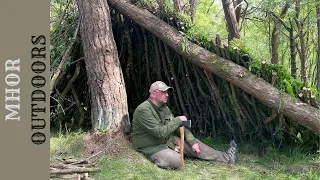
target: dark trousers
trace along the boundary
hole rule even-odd
[[[197,139],[197,143],[199,144],[200,149],[200,153],[197,153],[192,150],[192,148],[190,144],[186,142],[184,144],[184,155],[187,156],[194,157],[205,160],[214,160],[218,161],[227,162],[229,161],[229,157],[227,153],[225,152],[218,151],[208,146]],[[169,148],[157,152],[150,156],[149,160],[156,164],[158,166],[162,168],[170,168],[175,169],[180,167],[181,166],[180,153],[176,152],[176,151]],[[176,138],[180,143],[180,138],[176,136]]]

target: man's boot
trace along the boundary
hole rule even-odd
[[[237,156],[237,145],[235,141],[233,139],[230,143],[230,147],[227,152],[228,156],[229,156],[229,160],[228,163],[232,164],[236,164],[234,163],[236,162],[238,157]]]

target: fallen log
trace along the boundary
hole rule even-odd
[[[320,135],[320,110],[301,102],[299,99],[293,98],[286,94],[280,95],[279,90],[264,80],[252,74],[245,68],[223,58],[187,40],[175,29],[151,13],[146,10],[141,9],[123,0],[108,0],[109,5],[123,15],[135,22],[149,31],[159,38],[178,53],[180,54],[194,64],[206,70],[215,74],[225,80],[230,82],[244,91],[250,94],[273,109],[278,109],[279,112],[294,120],[301,125],[307,127],[315,133]]]
[[[65,164],[70,164],[79,162],[79,160],[75,159],[66,159],[61,162]]]
[[[69,169],[82,168],[74,165],[67,164],[63,164],[59,163],[60,164],[53,164],[49,166],[56,169]]]
[[[54,178],[67,179],[81,179],[81,175],[79,174],[66,174],[58,175],[60,174],[56,174],[54,175],[50,175],[50,178]]]
[[[98,172],[102,171],[98,168],[75,168],[71,169],[61,169],[51,170],[50,173],[51,175],[58,174],[66,174],[81,173],[97,172]]]
[[[93,166],[97,165],[95,163],[91,163],[77,164],[65,164],[60,163],[56,164],[52,164],[51,163],[50,168],[59,169],[68,169],[79,168]]]
[[[88,177],[88,173],[83,173],[85,174],[58,174],[50,175],[50,178],[56,178],[63,179],[67,179],[71,180],[69,179],[80,180],[92,180],[92,179]]]

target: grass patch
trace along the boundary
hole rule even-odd
[[[319,172],[313,171],[312,170],[301,173],[302,172],[291,172],[287,171],[287,165],[282,163],[278,163],[279,166],[274,166],[277,162],[277,161],[261,163],[258,157],[253,156],[249,154],[240,154],[239,162],[233,167],[224,163],[212,161],[213,162],[194,159],[186,159],[185,166],[177,170],[165,170],[159,168],[147,160],[140,154],[133,151],[133,150],[124,156],[116,158],[104,158],[99,161],[99,166],[103,171],[92,176],[97,180],[114,179],[121,179],[144,180],[151,179],[156,180],[171,179],[178,180],[183,179],[188,180],[227,179],[245,179],[243,180],[252,179],[292,179],[320,179]],[[278,167],[282,165],[282,169]]]
[[[224,174],[228,174],[229,168],[221,164],[220,168],[215,168],[214,163],[213,162],[197,160],[186,159],[184,167],[177,170],[166,170],[159,168],[152,163],[147,160],[141,155],[134,152],[130,152],[132,153],[130,158],[123,157],[119,158],[105,158],[100,161],[99,165],[103,170],[101,173],[95,174],[94,178],[98,180],[111,179],[137,179],[141,180],[154,179],[158,180],[165,179],[184,179],[188,180],[199,179],[217,179],[223,178]],[[229,179],[233,175],[225,175]]]
[[[72,156],[79,156],[82,148],[83,146],[83,132],[79,131],[80,132],[71,132],[73,133],[68,132],[67,134],[63,135],[62,133],[58,133],[57,135],[50,138],[50,161],[54,162],[56,158],[60,158]]]
[[[141,180],[165,180],[167,179],[178,180],[182,179],[187,180],[192,180],[223,179],[227,180],[231,179],[241,179],[245,180],[250,179],[287,179],[300,180],[300,179],[313,180],[320,179],[320,161],[319,152],[315,154],[307,154],[299,148],[289,148],[281,150],[267,146],[262,154],[257,153],[259,146],[255,144],[239,143],[239,160],[234,167],[225,163],[214,161],[206,161],[197,159],[185,158],[185,167],[175,170],[166,170],[159,168],[144,157],[142,154],[138,153],[133,149],[131,144],[120,138],[115,144],[120,144],[122,150],[116,156],[108,154],[97,160],[97,167],[101,168],[102,172],[89,174],[96,180],[120,179]],[[78,157],[84,145],[82,140],[84,133],[70,133],[67,135],[60,135],[51,138],[50,157],[72,156]],[[201,141],[216,149],[223,151],[227,150],[229,143],[222,139],[218,139],[214,141],[209,138],[206,138]]]

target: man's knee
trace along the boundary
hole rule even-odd
[[[176,169],[180,167],[181,167],[181,163],[180,154],[179,154],[175,152],[171,154],[174,154],[169,158],[170,160],[170,164],[171,168]]]
[[[162,168],[168,169],[168,168],[172,169],[176,169],[180,167],[181,165],[180,154],[170,149],[166,149],[161,151],[160,151],[156,153],[153,156],[152,155],[150,160],[156,164],[158,166]]]

